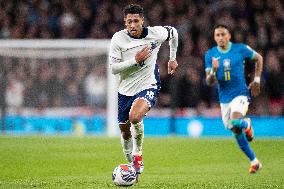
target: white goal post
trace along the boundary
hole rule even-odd
[[[18,40],[15,39],[11,40],[0,40],[0,57],[20,57],[24,58],[35,59],[39,58],[42,59],[65,58],[80,58],[97,56],[102,55],[108,55],[110,40],[107,39],[103,40],[90,39],[82,40],[57,39],[53,40],[38,39],[26,40]],[[112,75],[109,69],[107,69],[107,109],[106,119],[107,123],[107,136],[117,136],[118,132],[117,119],[117,99],[116,80],[114,75]],[[106,67],[108,68],[108,63],[106,62]]]

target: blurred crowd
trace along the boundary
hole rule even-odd
[[[284,3],[280,0],[256,0],[252,1],[238,0],[148,0],[141,1],[97,0],[12,0],[6,1],[0,0],[0,39],[72,39],[77,38],[110,39],[115,32],[124,28],[122,8],[129,3],[138,3],[144,6],[146,25],[152,26],[157,25],[170,25],[176,27],[179,33],[179,49],[177,59],[179,66],[178,71],[173,78],[167,74],[167,64],[169,53],[168,45],[164,44],[161,49],[158,60],[162,83],[162,88],[159,99],[156,105],[157,108],[170,107],[177,109],[177,113],[182,115],[189,107],[199,113],[218,107],[218,98],[215,87],[207,87],[204,78],[204,53],[215,44],[213,38],[213,27],[217,24],[227,24],[231,29],[232,41],[246,43],[258,52],[264,57],[264,70],[262,78],[262,92],[259,97],[252,99],[250,114],[261,115],[283,115],[284,95],[284,63]],[[10,98],[10,105],[16,102],[15,92],[8,93],[10,89],[16,86],[22,97],[16,105],[34,107],[83,106],[88,105],[104,107],[106,100],[106,65],[94,64],[92,59],[71,61],[63,60],[54,63],[50,61],[36,65],[31,61],[25,59],[15,62],[10,59],[1,58],[1,70],[7,70],[8,81],[7,94]],[[254,68],[254,64],[248,60],[244,63],[247,74],[247,82],[252,80]]]

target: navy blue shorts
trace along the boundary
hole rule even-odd
[[[126,123],[129,119],[129,114],[131,107],[133,103],[136,99],[143,99],[147,101],[149,105],[149,109],[154,106],[159,94],[159,90],[158,89],[150,88],[151,89],[146,89],[140,92],[133,96],[126,96],[119,93],[118,94],[118,120],[119,124],[124,123]]]

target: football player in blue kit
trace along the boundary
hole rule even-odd
[[[253,140],[253,131],[250,118],[245,117],[248,109],[250,97],[249,89],[253,97],[257,96],[260,92],[260,81],[263,64],[263,59],[261,55],[248,46],[244,44],[233,43],[230,41],[231,37],[230,31],[226,25],[217,25],[214,29],[214,39],[217,45],[206,52],[205,59],[206,83],[210,86],[217,83],[222,117],[223,122],[225,127],[233,132],[239,147],[248,158],[250,161],[249,173],[254,173],[261,169],[262,165],[255,155],[249,144],[249,142]],[[255,62],[255,72],[254,79],[249,86],[246,85],[244,71],[244,62],[246,58],[249,58]]]

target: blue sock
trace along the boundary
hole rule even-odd
[[[246,128],[248,127],[248,123],[245,119],[241,119],[240,129],[241,128],[247,129]]]
[[[248,126],[248,124],[246,120],[244,119],[233,119],[232,121],[231,119],[231,124],[235,127],[242,129],[244,128],[245,130]]]
[[[235,134],[235,137],[240,148],[250,160],[251,161],[255,159],[255,155],[254,153],[250,147],[248,142],[244,133],[243,132],[239,134]]]

